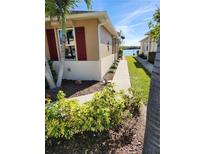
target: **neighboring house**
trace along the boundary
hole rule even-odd
[[[67,37],[66,41],[65,62],[65,66],[64,70],[63,79],[80,80],[103,80],[103,77],[109,69],[113,62],[117,57],[120,42],[119,37],[110,20],[106,12],[84,11],[72,11],[71,14],[66,16]],[[62,42],[62,32],[60,28],[61,26],[57,19],[52,19],[52,20],[48,17],[46,17],[45,26],[46,30],[45,41],[45,49],[46,55],[50,60],[54,61],[53,66],[54,70],[58,73],[59,67],[59,63],[60,53]]]
[[[156,52],[157,50],[157,43],[149,36],[149,32],[145,34],[147,36],[138,42],[140,42],[140,44],[141,48],[140,53],[144,52],[144,56],[145,55],[148,57],[149,52]]]

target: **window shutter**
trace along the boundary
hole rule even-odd
[[[87,60],[86,49],[85,34],[85,32],[84,27],[76,27],[75,30],[76,40],[77,52],[78,60],[83,60],[81,61],[86,60]]]
[[[51,60],[58,60],[58,58],[57,49],[55,36],[54,29],[47,29],[46,32],[48,44],[50,56]]]

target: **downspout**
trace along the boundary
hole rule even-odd
[[[101,66],[102,64],[102,58],[101,60],[102,57],[100,49],[100,38],[101,38],[100,34],[100,30],[101,26],[102,26],[106,23],[100,23],[102,24],[98,24],[98,45],[99,59],[99,63],[100,77],[101,82],[103,79],[101,67],[102,68]]]

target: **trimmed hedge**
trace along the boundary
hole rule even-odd
[[[148,61],[153,64],[154,64],[155,59],[156,55],[156,52],[149,52],[148,55]]]
[[[147,59],[147,56],[143,54],[145,53],[143,51],[137,55],[139,56],[139,57],[143,59]]]
[[[119,49],[118,56],[118,58],[122,58],[123,54],[123,50],[121,49]]]
[[[113,84],[109,84],[100,92],[96,93],[92,100],[80,105],[77,101],[65,99],[65,94],[60,90],[56,98],[58,99],[56,103],[52,103],[49,99],[46,106],[45,113],[45,125],[46,139],[53,138],[59,139],[61,138],[70,139],[74,134],[86,132],[86,131],[97,132],[105,131],[117,126],[122,122],[124,117],[132,115],[134,110],[138,110],[142,103],[141,99],[141,95],[132,89],[131,88],[127,94],[123,92],[115,92]]]

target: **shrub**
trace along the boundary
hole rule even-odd
[[[117,69],[117,68],[119,61],[115,60],[110,68],[111,69]]]
[[[124,109],[124,103],[118,96],[117,92],[114,90],[113,85],[114,84],[108,84],[101,92],[97,93],[91,101],[86,103],[86,104],[82,107],[87,109],[83,111],[87,111],[82,114],[84,118],[85,121],[84,130],[89,131],[93,131],[97,132],[98,131],[102,131],[107,130],[119,124],[122,120],[122,116]]]
[[[111,64],[113,65],[109,68],[112,69],[117,69],[117,66],[115,64]]]
[[[119,60],[115,60],[116,63],[119,63]]]
[[[123,54],[123,49],[119,49],[118,56],[118,58],[122,58]]]
[[[114,73],[116,71],[112,69],[111,69],[107,72],[110,73]]]
[[[121,91],[121,97],[123,98],[125,105],[125,109],[129,110],[133,115],[137,110],[138,112],[140,108],[143,104],[142,97],[142,92],[139,90],[137,90],[133,88],[129,88],[127,93],[126,93],[123,91]]]
[[[115,60],[113,64],[117,66],[118,66],[119,62],[119,60]]]
[[[138,56],[142,58],[143,59],[147,59],[147,57],[148,56],[144,55],[144,51],[141,52],[141,54],[140,52]]]
[[[149,52],[148,55],[148,61],[153,64],[154,64],[156,53],[157,52]]]
[[[63,97],[64,93],[63,94],[61,90],[58,94],[60,99],[59,101],[58,99],[58,103],[53,104],[47,103],[47,105],[45,110],[45,114],[46,132],[46,139],[49,138],[68,138],[72,136],[80,131],[80,125],[82,125],[82,121],[80,117],[80,105],[74,100],[67,100]]]
[[[128,94],[121,92],[119,93],[114,90],[114,84],[108,84],[102,91],[95,94],[92,100],[80,105],[77,101],[65,99],[65,94],[61,91],[58,92],[57,97],[57,103],[52,103],[49,99],[45,110],[46,135],[46,139],[51,138],[63,138],[67,139],[71,138],[74,134],[86,132],[86,131],[97,132],[105,131],[115,127],[120,124],[123,120],[124,115],[125,111],[128,111],[128,117],[132,117],[134,110],[138,110],[140,105],[140,98],[137,93],[133,90],[129,90]]]

